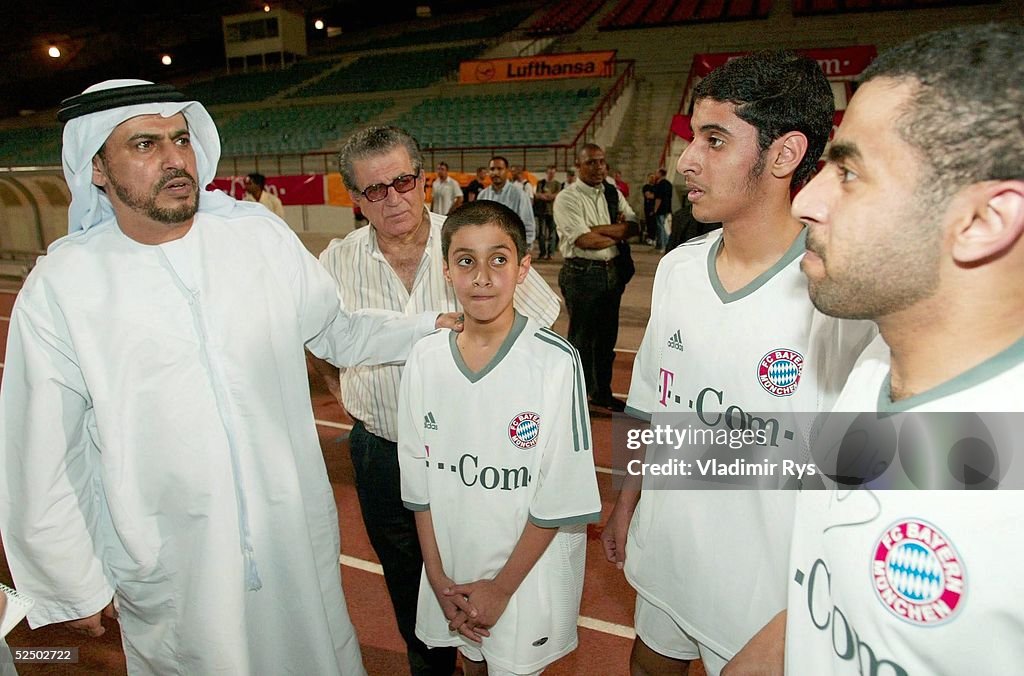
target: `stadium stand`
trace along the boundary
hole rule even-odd
[[[186,95],[208,105],[233,104],[259,101],[264,100],[315,77],[326,70],[338,64],[338,60],[317,60],[299,62],[281,69],[261,72],[226,75],[209,80],[192,83],[183,89]]]
[[[380,49],[389,49],[473,40],[478,41],[498,38],[518,25],[533,13],[528,10],[515,10],[493,17],[423,30],[405,32],[389,37],[345,44],[331,51],[336,53]],[[587,4],[601,5],[603,0],[588,0]],[[570,0],[565,0],[566,4],[575,6]]]
[[[302,153],[320,150],[345,137],[358,125],[365,124],[381,115],[395,103],[391,98],[326,105],[262,108],[218,117],[217,122],[222,141],[223,155],[228,156],[253,155],[271,153]]]
[[[297,98],[380,91],[415,89],[428,86],[442,79],[457,69],[461,61],[476,58],[486,46],[480,44],[426,50],[363,56],[347,66],[330,73],[325,77],[302,87],[290,94],[287,98]]]
[[[0,130],[0,166],[60,166],[61,137],[62,129],[56,126],[31,127]]]
[[[397,124],[406,128],[426,147],[494,146],[537,145],[557,143],[578,129],[583,117],[591,112],[601,95],[599,86],[577,89],[491,94],[425,100],[398,118]]]
[[[947,6],[961,6],[975,4],[986,4],[994,0],[977,0],[973,2],[969,0],[793,0],[792,9],[794,16],[802,16],[871,11],[920,9]]]
[[[616,6],[600,23],[599,30],[631,29],[689,23],[760,19],[766,18],[772,9],[772,0],[639,0],[621,0]],[[798,2],[839,2],[843,0],[794,0],[794,8]],[[881,2],[887,2],[891,0],[870,0]]]
[[[585,0],[581,2],[574,0],[563,0],[555,4],[540,17],[526,28],[527,34],[535,36],[566,34],[575,32],[604,4],[604,0]]]

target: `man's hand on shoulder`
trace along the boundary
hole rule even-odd
[[[438,314],[435,324],[435,329],[447,328],[460,333],[464,327],[464,314],[456,312]]]

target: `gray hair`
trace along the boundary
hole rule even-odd
[[[362,188],[357,185],[354,175],[354,162],[367,159],[385,154],[398,147],[402,147],[407,151],[413,165],[413,173],[419,175],[423,166],[423,158],[417,140],[404,129],[394,126],[371,126],[355,132],[345,141],[337,156],[338,165],[344,184],[349,191],[358,191]]]

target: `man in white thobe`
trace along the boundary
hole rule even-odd
[[[102,633],[101,615],[117,610],[130,674],[365,674],[341,587],[337,512],[311,413],[304,349],[341,366],[402,361],[415,339],[433,329],[433,314],[408,319],[389,313],[346,313],[340,306],[333,281],[288,228],[261,207],[201,189],[213,179],[221,146],[208,111],[168,87],[132,79],[103,82],[62,103],[64,172],[72,193],[68,236],[54,243],[26,281],[12,313],[0,409],[0,528],[13,577],[20,589],[37,600],[27,619],[32,627],[61,622],[93,637]]]

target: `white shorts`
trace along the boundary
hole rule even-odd
[[[685,660],[701,659],[708,676],[718,676],[729,659],[717,653],[705,645],[700,643],[689,634],[668,614],[638,594],[636,600],[634,623],[637,636],[644,644],[657,653],[674,659]]]
[[[526,673],[511,672],[489,664],[487,670],[488,676],[537,676],[543,672],[544,668],[537,671]],[[475,662],[481,662],[485,660],[481,650],[471,646],[462,645],[457,648],[462,653],[463,657]]]

